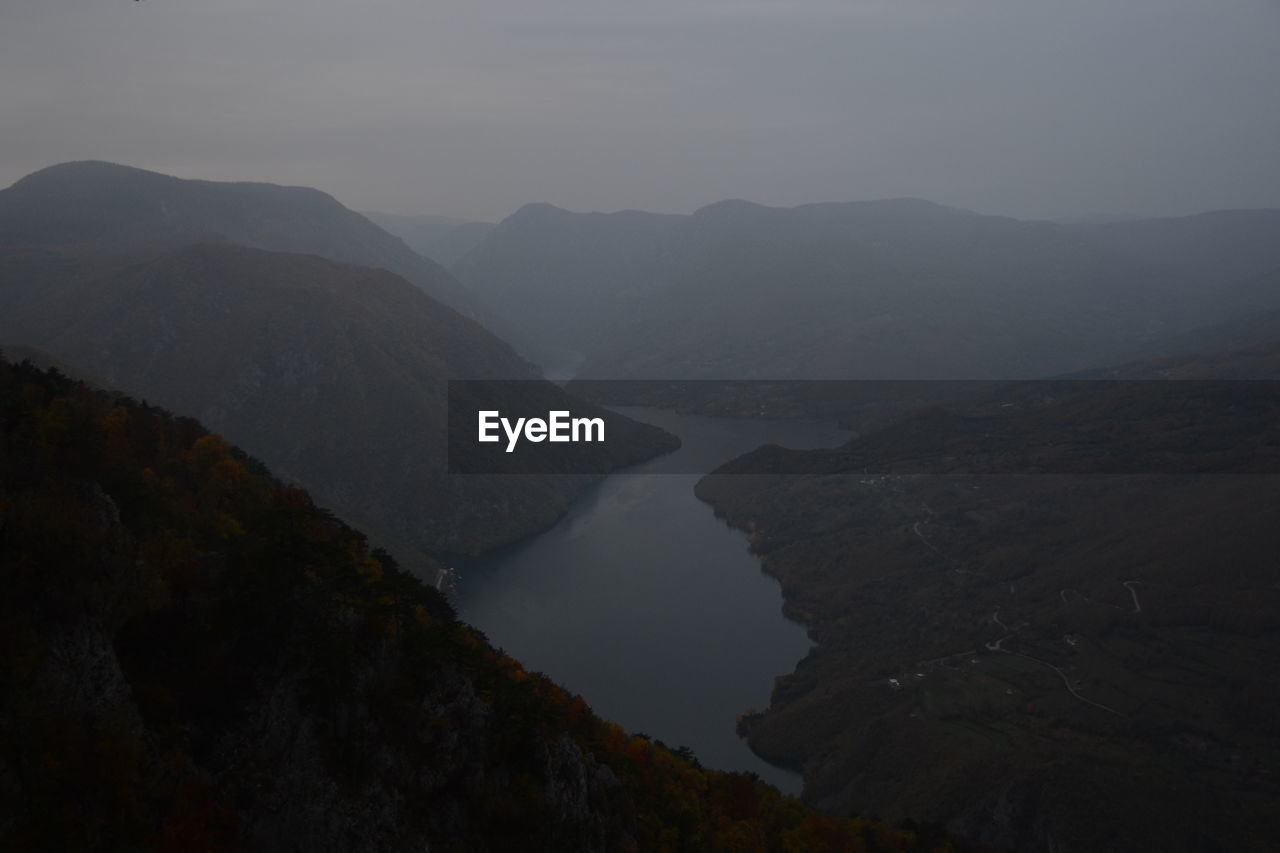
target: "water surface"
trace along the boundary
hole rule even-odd
[[[610,477],[583,493],[558,525],[528,541],[465,567],[457,590],[460,615],[531,670],[540,670],[583,698],[603,717],[674,746],[688,745],[707,767],[752,771],[786,791],[799,793],[800,775],[772,766],[755,756],[735,733],[735,716],[749,709],[767,707],[775,676],[790,672],[810,647],[803,628],[783,618],[778,583],[762,573],[742,534],[726,525],[692,494],[698,475],[655,473],[672,467],[691,471],[691,461],[706,470],[768,441],[792,448],[830,447],[849,435],[827,422],[777,422],[683,416],[655,409],[627,408],[619,411],[678,433],[684,444],[676,453]]]

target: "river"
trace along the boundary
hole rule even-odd
[[[804,628],[782,617],[779,585],[763,573],[740,531],[731,530],[692,494],[698,475],[658,473],[670,469],[689,471],[691,462],[707,470],[767,441],[795,448],[835,446],[848,436],[831,423],[763,421],[684,416],[656,409],[625,408],[619,411],[675,432],[684,442],[677,452],[605,479],[582,494],[554,529],[465,567],[456,590],[460,615],[531,670],[540,670],[585,699],[600,715],[673,746],[690,746],[704,766],[753,772],[787,792],[799,794],[800,775],[765,763],[735,733],[735,715],[767,706],[775,676],[790,672],[810,647]]]

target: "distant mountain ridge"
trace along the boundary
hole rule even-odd
[[[998,378],[1045,375],[1116,362],[1151,341],[1238,313],[1248,302],[1232,291],[1242,280],[1280,268],[1280,211],[1227,211],[1186,218],[1076,225],[988,216],[912,198],[774,208],[739,200],[720,201],[687,216],[636,212],[578,214],[542,204],[524,206],[451,267],[468,288],[519,319],[532,338],[585,352],[584,378]],[[1260,299],[1280,309],[1280,293],[1263,292]]]
[[[610,214],[576,214],[544,203],[524,206],[493,229],[483,241],[450,267],[468,288],[507,314],[537,346],[545,350],[589,350],[617,331],[618,322],[649,295],[670,285],[670,274],[663,260],[686,217],[630,212]]]
[[[415,252],[447,266],[455,262],[481,242],[488,233],[497,227],[496,223],[484,222],[430,214],[410,216],[369,212],[362,212],[365,216],[389,232],[404,240]]]

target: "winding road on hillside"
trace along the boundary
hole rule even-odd
[[[985,577],[985,573],[964,568],[964,564],[945,554],[932,543],[924,534],[921,529],[921,525],[927,523],[927,519],[914,522],[911,529],[917,538],[928,548],[946,562],[953,566],[953,570],[958,574]],[[925,506],[932,515],[932,510]]]
[[[1081,694],[1064,671],[1060,667],[1034,656],[1004,648],[1003,644],[1015,633],[1000,617],[1000,608],[998,607],[992,612],[991,621],[1004,631],[1003,635],[996,640],[985,643],[985,648],[989,651],[1012,655],[1030,660],[1048,668],[1057,674],[1072,697],[1081,702],[1122,718],[1126,715],[1112,707],[1088,698]],[[920,529],[925,520],[915,522],[912,526],[913,533],[925,546],[948,562],[955,563],[954,559],[945,554],[930,541],[925,536]],[[1137,580],[1124,582],[1124,586],[1130,591],[1134,602],[1134,613],[1142,612],[1136,590],[1132,587],[1142,582]],[[1066,588],[1059,592],[1064,604],[1068,603]],[[1085,600],[1089,599],[1073,589]],[[957,568],[957,572],[963,571]]]
[[[1122,584],[1130,591],[1132,596],[1134,605],[1133,613],[1137,614],[1143,611],[1136,591],[1133,586],[1143,583],[1140,581],[1133,580],[1135,581],[1127,581]]]
[[[1082,702],[1121,717],[1125,716],[1122,712],[1103,704],[1087,698],[1080,694],[1072,684],[1064,671],[1060,668],[1045,661],[1026,654],[1001,648],[997,650],[1009,654],[1028,659],[1047,667],[1057,673],[1072,696]]]

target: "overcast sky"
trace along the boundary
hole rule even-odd
[[[528,201],[545,201],[576,210],[642,209],[683,213],[730,196],[775,205],[913,195],[991,213],[1052,217],[1109,212],[1177,214],[1222,207],[1280,206],[1280,0],[252,0],[0,0],[0,187],[46,165],[73,159],[106,159],[183,176],[310,185],[326,190],[352,208],[500,219]]]

